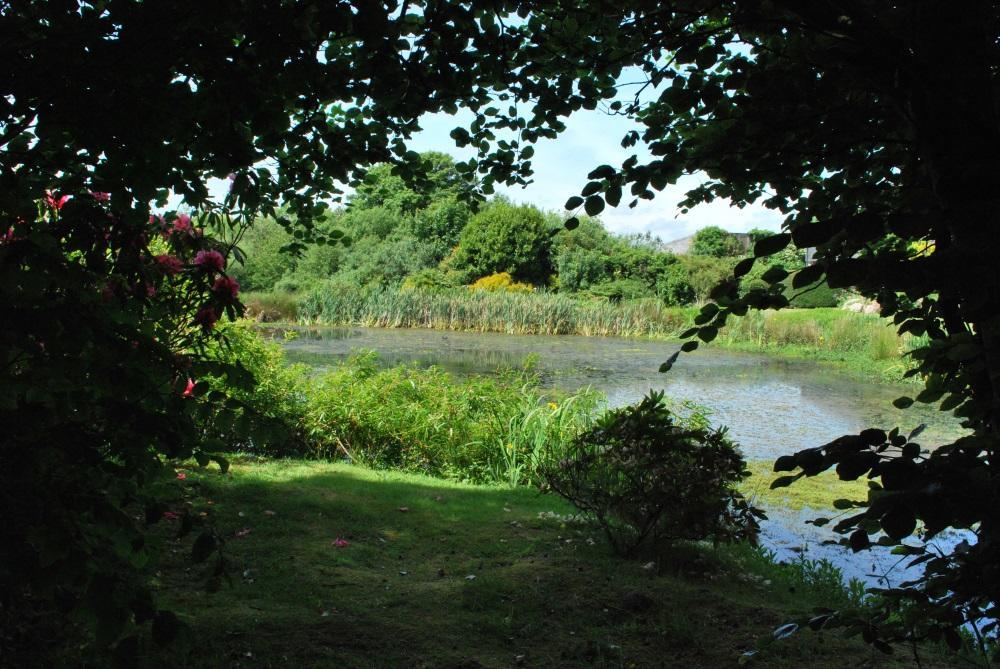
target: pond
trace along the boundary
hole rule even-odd
[[[299,327],[264,331],[283,343],[289,360],[321,368],[331,366],[362,348],[377,351],[383,364],[413,363],[438,366],[456,375],[489,374],[501,367],[519,367],[532,358],[545,387],[572,392],[588,385],[604,393],[612,407],[634,403],[651,389],[664,390],[668,396],[696,401],[710,410],[713,424],[727,426],[748,460],[771,459],[870,427],[899,427],[904,434],[921,424],[928,425],[920,439],[925,448],[940,444],[961,433],[956,421],[931,406],[917,404],[904,411],[893,407],[890,402],[908,391],[904,388],[862,383],[826,366],[806,360],[730,352],[706,346],[695,352],[681,355],[669,373],[658,373],[659,365],[679,348],[676,342],[603,337],[514,335],[427,330]],[[819,513],[768,508],[770,519],[764,527],[764,542],[784,560],[826,558],[835,563],[848,576],[876,583],[898,559],[883,552],[853,556],[838,546],[821,545],[832,533],[801,522]],[[905,577],[898,566],[888,578],[895,585]],[[281,333],[286,329],[295,329],[297,336],[287,340]]]

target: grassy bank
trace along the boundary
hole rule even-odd
[[[735,667],[738,657],[777,626],[815,606],[843,604],[846,594],[831,577],[807,563],[779,567],[749,548],[682,547],[650,569],[614,557],[592,526],[566,521],[572,510],[558,499],[524,488],[475,487],[419,476],[313,462],[237,462],[229,476],[192,468],[183,484],[210,501],[201,506],[224,537],[231,581],[214,594],[207,594],[187,558],[188,545],[168,538],[166,526],[160,548],[166,558],[157,580],[160,600],[197,631],[197,643],[188,654],[178,647],[157,661],[173,666],[506,667]],[[762,667],[914,666],[903,651],[895,659],[875,654],[859,640],[805,633],[766,647],[759,658]],[[923,667],[945,666],[944,657],[924,654]]]
[[[254,392],[244,397],[262,412],[291,427],[291,434],[264,444],[246,444],[246,451],[260,455],[286,457],[345,458],[373,468],[391,468],[479,483],[539,484],[539,471],[547,458],[558,457],[567,443],[591,422],[604,402],[601,393],[587,389],[571,394],[541,391],[538,378],[529,368],[498,370],[495,375],[457,378],[440,369],[402,365],[386,369],[381,367],[374,352],[359,353],[335,368],[316,374],[304,365],[287,365],[281,347],[263,340],[247,322],[228,327],[230,344],[222,354],[249,367],[259,382]]]
[[[322,287],[300,298],[284,294],[249,294],[246,300],[249,315],[262,320],[390,328],[421,328],[525,334],[573,334],[589,336],[617,336],[673,339],[690,327],[699,310],[693,307],[667,307],[655,299],[630,300],[614,303],[549,293],[430,292],[392,289],[362,289],[346,292]],[[809,359],[832,364],[855,377],[887,383],[901,383],[910,363],[904,353],[916,344],[912,337],[900,337],[887,322],[876,315],[855,313],[833,308],[789,309],[776,312],[751,312],[743,317],[732,318],[712,345],[730,349]]]

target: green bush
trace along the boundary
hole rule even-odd
[[[234,263],[230,269],[230,273],[240,284],[244,291],[270,291],[281,278],[295,270],[298,260],[295,256],[280,251],[282,247],[293,241],[293,237],[282,228],[273,218],[262,218],[255,221],[247,230],[240,244],[240,249],[246,256],[244,263]]]
[[[624,300],[631,300],[653,296],[653,292],[648,285],[638,279],[628,278],[605,281],[591,287],[587,292],[596,297],[603,297],[614,303],[618,303]]]
[[[795,289],[791,287],[791,276],[784,282],[784,293],[789,299],[790,306],[796,308],[825,308],[838,306],[844,294],[843,290],[830,288],[824,280],[801,288]]]
[[[709,226],[701,229],[695,234],[690,250],[692,255],[713,257],[718,258],[740,256],[745,252],[744,246],[738,238],[732,234],[717,226]]]
[[[240,361],[259,382],[253,391],[228,391],[255,411],[255,420],[269,422],[275,438],[263,442],[245,441],[240,449],[265,456],[345,457],[373,468],[393,468],[476,482],[516,484],[540,484],[539,472],[546,456],[559,453],[588,425],[603,396],[587,389],[572,395],[543,393],[530,369],[501,370],[496,377],[479,377],[457,380],[439,368],[423,369],[413,365],[382,368],[374,351],[361,352],[327,372],[314,375],[304,365],[288,365],[278,344],[264,341],[246,322],[225,329],[229,345],[216,351],[220,361]],[[211,379],[214,389],[226,389],[224,379]],[[233,424],[241,421],[241,414],[233,416]]]
[[[714,430],[696,416],[680,419],[665,406],[662,392],[652,392],[636,405],[607,412],[596,424],[573,441],[566,456],[547,465],[544,475],[550,488],[599,522],[617,553],[628,556],[649,548],[659,552],[678,540],[711,540],[717,542],[756,537],[761,512],[749,505],[735,486],[750,475],[736,446],[727,438],[725,430]]]
[[[545,283],[551,273],[549,258],[550,232],[544,216],[538,209],[530,206],[517,206],[498,200],[472,218],[461,233],[459,247],[453,262],[455,269],[467,269],[475,278],[501,272],[509,272],[516,280],[539,284]]]

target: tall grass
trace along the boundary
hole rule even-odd
[[[350,289],[328,286],[313,291],[300,302],[298,314],[300,320],[313,323],[335,324],[390,328],[425,328],[521,334],[577,334],[591,336],[676,336],[692,322],[695,310],[667,307],[658,299],[629,300],[616,305],[605,301],[589,301],[554,293],[515,293],[459,290],[437,292],[388,288],[366,288]]]
[[[742,317],[732,318],[718,336],[717,343],[730,348],[786,354],[842,363],[858,375],[887,382],[900,382],[912,364],[906,353],[921,344],[920,340],[909,335],[899,336],[890,322],[875,314],[860,314],[832,308],[818,308],[809,310],[753,311]]]
[[[627,300],[617,303],[550,293],[522,293],[453,291],[435,292],[389,288],[351,288],[323,286],[304,297],[299,304],[299,320],[312,323],[390,328],[425,328],[522,334],[652,337],[674,339],[693,324],[698,308],[668,307],[656,299]],[[742,317],[732,317],[713,343],[730,348],[793,355],[840,363],[859,376],[897,383],[911,366],[904,354],[920,342],[910,336],[899,337],[890,323],[877,315],[862,314],[831,308],[752,311]]]
[[[259,322],[269,322],[292,321],[297,318],[298,310],[298,300],[295,294],[280,292],[245,292],[241,297],[245,310],[246,317]]]
[[[255,395],[248,398],[258,409],[292,427],[297,439],[247,445],[247,449],[264,455],[345,458],[372,468],[391,468],[478,483],[539,484],[539,471],[549,457],[559,457],[574,437],[588,426],[603,402],[603,395],[587,388],[571,395],[543,393],[531,369],[501,370],[494,376],[457,379],[440,369],[403,365],[381,370],[375,352],[362,352],[330,371],[315,375],[305,366],[288,366],[278,345],[265,342],[248,326],[230,327],[228,354],[242,361],[259,380]]]

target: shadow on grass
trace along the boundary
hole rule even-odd
[[[197,631],[198,650],[185,658],[191,666],[487,667],[517,666],[562,667],[733,666],[741,653],[795,612],[817,604],[779,584],[769,587],[743,573],[734,560],[700,547],[679,549],[654,570],[612,556],[596,527],[570,521],[572,510],[558,499],[532,490],[473,487],[425,478],[327,464],[290,461],[236,466],[233,476],[191,472],[187,480],[204,498],[222,535],[233,581],[214,594],[204,592],[188,563],[186,546],[168,543],[159,596]],[[768,650],[769,667],[842,666],[874,659],[865,647],[830,638],[824,644],[809,634]]]

